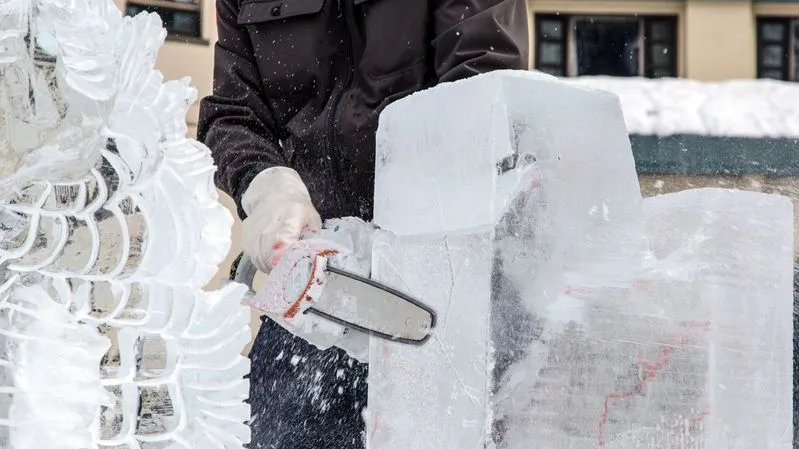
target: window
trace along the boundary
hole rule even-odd
[[[664,16],[643,17],[635,16],[574,16],[537,14],[535,18],[536,29],[535,42],[535,69],[558,76],[606,75],[616,76],[677,77],[676,46],[677,24],[676,17]]]
[[[170,37],[177,38],[189,38],[200,39],[202,34],[201,25],[201,6],[198,0],[132,0],[127,3],[126,15],[133,16],[138,14],[143,11],[157,13],[160,17]]]
[[[795,81],[799,80],[799,74],[797,68],[797,53],[798,49],[797,42],[799,35],[799,20],[787,18],[758,18],[757,27],[757,70],[759,78],[766,78]]]

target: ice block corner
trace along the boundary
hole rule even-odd
[[[574,182],[596,189],[596,197],[605,197],[606,209],[614,204],[637,204],[640,200],[632,155],[618,98],[610,93],[567,85],[551,76],[532,72],[503,70],[437,86],[391,104],[381,114],[377,137],[375,204],[375,221],[383,228],[400,235],[420,235],[488,228],[496,224],[523,183],[539,183],[538,178],[555,166],[562,167],[558,180],[548,180],[556,195],[567,191]],[[576,207],[588,206],[591,199],[583,197],[579,201],[568,203]],[[608,178],[617,181],[607,188]]]

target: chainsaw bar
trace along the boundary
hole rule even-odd
[[[346,327],[388,340],[417,345],[425,343],[429,338],[436,323],[436,314],[434,310],[418,300],[404,293],[375,281],[328,265],[325,270],[326,276],[325,285],[321,295],[305,313],[312,313]]]
[[[311,258],[301,257],[292,263],[287,260],[280,273],[271,272],[269,282],[274,281],[272,293],[264,295],[265,302],[255,307],[276,318],[289,321],[294,320],[295,313],[312,314],[348,329],[388,340],[411,345],[421,345],[428,340],[436,323],[436,313],[432,308],[407,294],[373,280],[327,264],[318,267]],[[246,284],[252,289],[252,284],[257,271],[247,256],[242,254],[231,277],[234,281]]]

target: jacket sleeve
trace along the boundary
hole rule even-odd
[[[263,96],[262,81],[255,60],[253,47],[246,29],[237,23],[238,7],[239,0],[216,0],[218,39],[214,52],[213,93],[201,101],[198,124],[198,139],[210,148],[216,165],[215,181],[218,187],[234,199],[238,207],[239,217],[246,218],[241,205],[241,197],[252,179],[262,170],[277,165],[286,165],[279,142],[274,117]]]
[[[527,70],[529,61],[529,38],[525,0],[435,0],[433,4],[433,44],[435,55],[435,68],[440,82],[448,82],[499,69],[514,69]]]

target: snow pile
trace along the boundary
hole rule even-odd
[[[0,448],[17,449],[58,447],[236,449],[249,442],[247,394],[249,362],[239,354],[250,338],[248,308],[240,304],[247,287],[233,283],[214,293],[202,291],[229,250],[232,216],[218,201],[212,180],[214,168],[209,149],[186,137],[185,114],[197,95],[186,80],[165,82],[153,65],[166,34],[156,14],[123,17],[111,0],[0,0],[0,181],[0,283],[5,289],[0,310]]]
[[[373,253],[373,278],[423,299],[438,311],[438,325],[427,345],[413,348],[380,339],[370,342],[368,446],[382,449],[490,447],[498,448],[653,449],[670,447],[722,449],[791,448],[793,211],[789,198],[719,189],[694,190],[642,200],[621,109],[615,96],[530,72],[495,72],[421,92],[389,106],[382,114],[378,135],[375,222],[379,227]]]
[[[608,77],[593,77],[567,78],[561,80],[570,85],[593,88],[612,92],[620,98],[625,120],[629,134],[665,136],[687,134],[723,137],[782,138],[799,139],[799,87],[796,83],[771,80],[739,80],[711,83],[685,79],[655,79]]]

